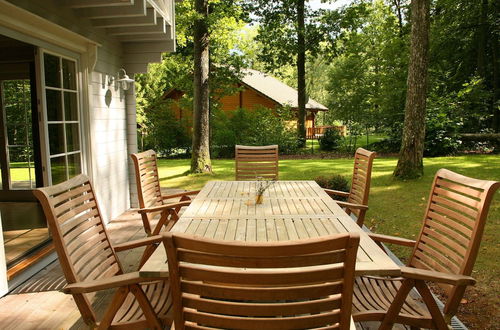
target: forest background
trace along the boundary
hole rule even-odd
[[[368,133],[382,135],[387,138],[369,147],[380,152],[392,153],[399,152],[403,123],[409,51],[410,15],[409,3],[402,0],[353,1],[336,9],[311,8],[306,1],[306,95],[324,104],[331,110],[317,118],[317,125],[346,124],[350,133],[349,138],[337,145],[341,149],[352,151],[357,137]],[[500,125],[498,73],[498,9],[495,1],[433,0],[431,6],[429,81],[427,102],[425,156],[449,155],[461,151],[490,151],[499,145],[498,133]],[[297,87],[297,77],[293,20],[286,19],[295,15],[293,6],[285,1],[266,22],[263,11],[256,8],[255,1],[238,1],[218,0],[209,2],[210,58],[210,99],[211,151],[212,157],[232,157],[230,145],[280,143],[282,153],[300,153],[295,133],[285,123],[292,115],[288,109],[282,109],[277,116],[265,110],[253,112],[242,109],[229,116],[218,109],[221,97],[237,92],[236,82],[241,78],[243,68],[251,68],[271,74],[292,87]],[[147,74],[137,77],[137,98],[140,144],[143,149],[152,148],[167,156],[190,153],[191,139],[188,122],[179,122],[172,111],[172,101],[184,109],[192,109],[193,95],[193,46],[192,23],[196,14],[190,1],[176,3],[177,28],[177,52],[163,55],[162,63],[152,64]],[[185,93],[179,101],[163,100],[164,92],[175,88]],[[269,26],[269,19],[276,24]]]

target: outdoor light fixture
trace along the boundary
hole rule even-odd
[[[121,68],[118,72],[117,74],[117,78],[116,79],[112,76],[110,76],[108,80],[108,84],[109,86],[113,84],[116,81],[118,89],[119,88],[120,88],[125,91],[129,89],[131,84],[136,81],[135,80],[130,78],[126,73],[125,69]]]

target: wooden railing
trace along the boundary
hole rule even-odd
[[[339,131],[339,132],[342,136],[346,136],[347,132],[346,126],[345,125],[341,125],[339,126],[321,126],[311,127],[307,128],[307,130],[306,135],[307,139],[316,139],[320,137],[325,133],[327,129],[335,129]]]

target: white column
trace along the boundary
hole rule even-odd
[[[131,86],[131,88],[127,91],[126,96],[126,108],[127,114],[126,118],[127,122],[127,148],[129,156],[128,159],[128,163],[130,190],[130,203],[131,207],[138,207],[137,186],[136,187],[135,171],[133,163],[130,154],[138,152],[137,137],[137,124],[136,101],[135,86]]]

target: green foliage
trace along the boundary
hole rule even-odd
[[[146,134],[145,138],[147,145],[160,146],[166,152],[174,147],[171,141],[177,141],[180,147],[184,147],[186,140],[185,132],[187,123],[179,125],[170,133],[160,131],[166,127],[173,127],[172,110],[163,100],[164,93],[173,89],[183,92],[181,97],[176,104],[185,111],[191,111],[193,106],[193,24],[197,15],[194,9],[193,1],[176,2],[176,23],[177,53],[164,53],[161,63],[151,64],[147,74],[136,75],[136,87],[138,122],[143,128]],[[233,1],[225,0],[209,0],[210,14],[208,20],[210,35],[210,67],[209,78],[211,87],[210,100],[211,108],[216,111],[220,99],[225,95],[234,94],[237,90],[236,84],[242,63],[242,56],[234,52],[242,42],[237,33],[244,25],[248,18],[239,5]],[[160,138],[168,136],[167,142],[160,142]]]
[[[260,0],[255,1],[249,0],[246,1],[247,9],[253,13],[258,23],[258,34],[255,39],[263,47],[257,55],[259,60],[263,63],[267,71],[272,71],[279,70],[282,66],[295,65],[299,46],[297,40],[297,0],[274,1]],[[305,0],[305,49],[308,55],[314,57],[319,53],[320,49],[319,44],[324,35],[320,28],[320,17],[321,12],[312,10],[308,5]]]
[[[327,86],[329,93],[328,105],[330,110],[328,114],[330,121],[341,119],[351,131],[356,129],[356,124],[364,127],[387,128],[387,124],[403,119],[407,53],[406,39],[401,37],[397,19],[389,7],[379,1],[372,4],[355,4],[339,13],[338,16],[344,17],[344,22],[340,23],[344,30],[337,40],[337,47],[338,56],[334,58],[328,74],[329,82]]]
[[[188,150],[191,146],[191,137],[188,133],[188,123],[184,120],[181,121],[176,118],[170,106],[170,102],[163,101],[155,104],[148,108],[144,122],[146,129],[144,140],[144,149],[152,149],[165,156],[173,154],[175,151]]]
[[[340,145],[342,141],[342,137],[339,131],[333,128],[331,128],[326,130],[324,134],[318,139],[321,150],[328,151],[332,151],[337,149]]]
[[[298,150],[296,130],[290,127],[290,120],[292,120],[292,115],[290,109],[278,109],[276,114],[273,110],[265,108],[259,108],[254,110],[239,109],[230,113],[222,111],[216,111],[211,119],[212,121],[211,151],[212,157],[225,157],[230,158],[234,157],[234,148],[236,144],[251,145],[269,145],[278,144],[280,153],[287,154],[294,153]]]
[[[316,181],[320,187],[327,189],[349,192],[349,181],[343,176],[339,174],[335,174],[337,175],[319,176],[313,179]],[[341,196],[335,196],[334,199],[344,201],[348,199]]]

